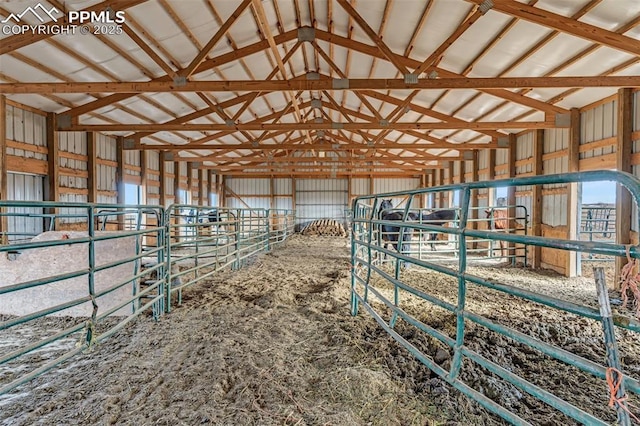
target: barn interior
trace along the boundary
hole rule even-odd
[[[452,421],[483,424],[634,424],[640,415],[624,401],[625,392],[637,407],[640,391],[639,201],[640,197],[640,3],[634,0],[143,0],[9,1],[0,3],[0,337],[0,419],[12,424],[29,424],[37,418],[51,422],[212,422],[218,424],[421,424]],[[161,390],[188,385],[209,396],[173,400]],[[118,368],[122,375],[143,368],[140,380],[125,390],[108,373]],[[206,366],[231,357],[240,361],[205,372],[197,351],[211,351],[203,360]],[[572,392],[545,376],[578,377]],[[270,368],[264,334],[278,351]],[[320,344],[328,351],[310,360],[305,354]],[[207,342],[197,347],[182,340],[186,333]],[[212,330],[201,320],[191,324],[198,312],[206,312]],[[93,376],[109,386],[96,394]],[[152,366],[172,365],[155,378]],[[294,342],[296,320],[305,338]],[[82,399],[103,408],[87,411]],[[40,410],[26,409],[35,397]],[[215,384],[212,392],[197,377]],[[340,398],[331,391],[340,382]],[[431,219],[452,212],[447,220]]]

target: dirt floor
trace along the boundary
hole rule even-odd
[[[363,309],[357,317],[350,316],[349,245],[345,238],[295,236],[273,252],[257,257],[240,271],[223,271],[205,283],[186,289],[182,305],[156,322],[149,316],[141,317],[90,352],[84,354],[0,398],[0,425],[148,425],[212,424],[229,425],[496,425],[505,423],[443,382],[387,335]],[[616,413],[607,407],[608,397],[603,382],[560,364],[534,350],[526,349],[481,327],[469,325],[467,336],[468,347],[539,385],[613,422]],[[467,309],[601,363],[604,357],[600,324],[566,315],[487,290],[470,288]],[[563,425],[572,423],[559,413],[485,372],[478,366],[465,361],[461,375],[472,386],[536,424]],[[589,278],[565,280],[554,275],[483,266],[473,272],[573,301],[597,306],[594,286]],[[433,272],[411,270],[402,272],[402,279],[454,303],[458,289],[449,278]],[[451,314],[439,308],[431,308],[418,299],[402,296],[402,307],[426,323],[454,337],[455,323]],[[446,368],[451,361],[451,351],[399,320],[396,330]],[[631,374],[640,378],[640,335],[621,332],[623,363]],[[58,328],[65,319],[53,319],[39,327]],[[0,371],[0,385],[12,374]],[[380,280],[381,291],[391,293]]]

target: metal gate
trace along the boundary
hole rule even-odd
[[[618,182],[627,188],[637,204],[640,200],[640,180],[627,173],[608,171],[591,172],[531,177],[454,185],[404,192],[357,197],[353,203],[352,274],[351,306],[353,315],[357,315],[360,305],[373,316],[382,328],[439,377],[492,412],[515,424],[528,424],[523,418],[473,387],[460,376],[464,363],[473,363],[497,380],[515,387],[580,422],[591,425],[609,424],[586,411],[584,407],[576,406],[496,363],[487,356],[468,346],[470,329],[503,336],[513,343],[541,353],[568,368],[576,368],[604,382],[609,372],[622,381],[616,397],[624,395],[625,389],[638,397],[640,391],[638,379],[623,372],[618,374],[608,368],[620,369],[614,329],[629,333],[640,333],[640,321],[630,316],[611,316],[606,295],[600,309],[551,296],[534,288],[527,288],[511,282],[502,282],[469,268],[468,245],[481,240],[501,240],[511,244],[524,244],[569,251],[625,256],[627,247],[610,242],[583,242],[495,232],[481,229],[471,221],[469,204],[472,191],[501,186],[520,186],[608,180]],[[571,352],[537,337],[518,331],[513,325],[495,321],[470,309],[470,305],[481,306],[489,301],[482,291],[519,298],[527,308],[540,305],[583,318],[602,322],[608,364],[604,365]],[[407,221],[407,208],[403,220],[390,221],[377,218],[381,199],[404,195],[411,198],[431,193],[462,191],[462,201],[457,226],[445,227]],[[378,233],[383,225],[396,227],[401,234],[413,229],[454,235],[460,255],[455,262],[443,263],[426,258],[420,259],[408,252],[399,253],[380,244]],[[421,338],[435,340],[452,354],[449,366],[439,364],[415,343]],[[438,288],[429,282],[429,275],[419,274],[417,280],[408,281],[416,267],[421,272],[441,275],[451,282],[455,296],[441,296]],[[429,323],[429,314],[442,313],[450,322]],[[402,306],[410,301],[420,304],[420,313],[407,312]],[[618,405],[619,423],[630,425],[629,415]],[[640,250],[638,246],[628,248],[631,258],[640,259]],[[384,255],[396,260],[391,268],[380,263]],[[403,336],[397,329],[399,322],[411,332]],[[412,267],[407,271],[403,265]]]

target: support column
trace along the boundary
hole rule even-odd
[[[227,206],[226,197],[226,180],[224,175],[219,175],[220,193],[221,201],[220,205],[221,207],[225,207]]]
[[[291,178],[292,198],[292,210],[294,210],[295,211],[297,209],[296,204],[296,178],[292,176]],[[297,218],[297,214],[296,212],[296,216]]]
[[[159,203],[162,207],[166,207],[166,152],[161,150],[159,157],[160,157],[159,174]]]
[[[7,155],[6,150],[7,146],[6,137],[6,98],[4,95],[0,95],[0,200],[8,200],[7,167]],[[0,240],[0,244],[8,244],[8,238],[5,234],[8,230],[8,218],[5,216],[0,216],[0,234],[2,234],[2,238]],[[6,213],[6,208],[0,209],[0,213]]]
[[[58,155],[59,151],[58,136],[56,131],[57,125],[57,115],[54,113],[48,113],[46,121],[46,139],[48,151],[47,155],[48,159],[48,188],[47,201],[60,201],[59,182],[59,164]],[[52,226],[46,222],[45,229],[56,230],[56,223]],[[58,209],[54,208],[52,209],[47,209],[49,214],[58,214]]]
[[[618,91],[617,147],[616,158],[616,166],[617,170],[632,173],[631,161],[632,153],[633,91],[629,88],[624,88]],[[631,237],[630,233],[631,225],[632,198],[630,193],[622,185],[618,184],[616,190],[616,243],[627,245],[631,243]],[[614,284],[616,289],[620,289],[619,278],[620,269],[627,263],[626,257],[616,257],[616,275]]]
[[[516,177],[516,163],[517,143],[517,139],[516,135],[512,133],[513,134],[509,134],[509,145],[508,168],[508,175],[511,179]],[[515,222],[513,218],[515,217],[516,191],[516,186],[509,186],[507,195],[508,215],[509,219],[508,224],[509,229],[515,229]],[[510,242],[508,245],[508,254],[511,256],[515,255],[515,244]]]
[[[97,203],[98,201],[97,162],[96,136],[94,132],[86,132],[87,148],[87,154],[88,162],[87,166],[88,172],[87,187],[88,185],[88,203]]]
[[[488,167],[488,177],[489,181],[495,180],[496,174],[496,161],[497,151],[494,149],[489,150]],[[496,192],[496,188],[489,188],[487,196],[488,194],[487,206],[494,206],[495,204]]]
[[[199,206],[204,206],[208,205],[208,192],[206,191],[205,178],[205,170],[199,167],[197,171],[198,175],[198,184],[199,202]]]
[[[190,205],[191,204],[193,204],[193,195],[192,191],[193,183],[193,166],[192,162],[187,162],[187,198],[183,201],[187,204],[190,197],[191,199]],[[191,197],[188,196],[191,195]]]
[[[471,194],[470,203],[472,208],[470,212],[471,226],[472,229],[478,229],[478,215],[479,217],[478,208],[478,190],[472,190],[470,196]],[[479,152],[476,150],[472,150],[472,163],[471,176],[469,182],[478,182],[479,178]],[[472,249],[478,249],[478,244],[475,238],[472,244]]]
[[[145,205],[147,204],[148,194],[148,174],[147,170],[148,166],[148,157],[147,150],[139,150],[140,162],[140,166],[141,170],[140,173],[140,177],[141,195],[140,204]]]
[[[531,234],[535,236],[542,236],[542,185],[533,185],[532,189]],[[533,147],[534,175],[538,176],[543,174],[543,156],[545,131],[540,129],[535,131],[534,145]],[[532,255],[531,264],[534,269],[539,269],[541,265],[541,246],[532,246]]]
[[[184,201],[180,199],[179,195],[180,185],[180,162],[176,161],[174,161],[174,179],[173,186],[174,204],[180,204],[184,202]]]
[[[274,178],[272,175],[270,178],[270,209],[275,209],[275,185]]]
[[[124,177],[125,179],[124,166],[124,137],[120,136],[116,138],[116,160],[117,164],[116,169],[117,201],[117,204],[125,204],[125,184]],[[118,215],[118,230],[125,230],[125,219],[124,215]]]
[[[576,108],[572,108],[570,112],[571,116],[569,135],[568,162],[568,172],[579,172],[579,151],[581,136],[581,118],[580,111]],[[570,183],[567,187],[567,239],[574,240],[578,240],[578,225],[580,197],[579,196],[579,185],[576,183]],[[568,250],[565,271],[565,276],[570,277],[574,277],[579,275],[578,266],[578,259],[579,253]]]

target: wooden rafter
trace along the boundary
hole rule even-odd
[[[196,81],[177,84],[170,82],[101,82],[89,83],[83,82],[61,83],[13,83],[0,85],[0,93],[11,94],[29,93],[34,94],[69,93],[106,93],[191,92],[266,91],[316,90],[379,90],[383,89],[400,90],[414,89],[427,90],[458,89],[534,88],[611,87],[640,87],[640,76],[618,76],[598,77],[514,77],[492,78],[447,78],[420,80],[416,83],[408,83],[399,79],[348,79],[348,87],[343,87],[332,80],[304,80],[300,79],[269,81],[265,80],[251,81],[236,80],[218,81]]]
[[[511,0],[500,0],[494,2],[493,9],[497,11],[529,21],[550,28],[566,33],[600,44],[629,53],[635,56],[640,56],[640,40],[612,32],[596,26],[592,25],[545,10],[524,4]],[[480,5],[484,0],[466,0]]]

